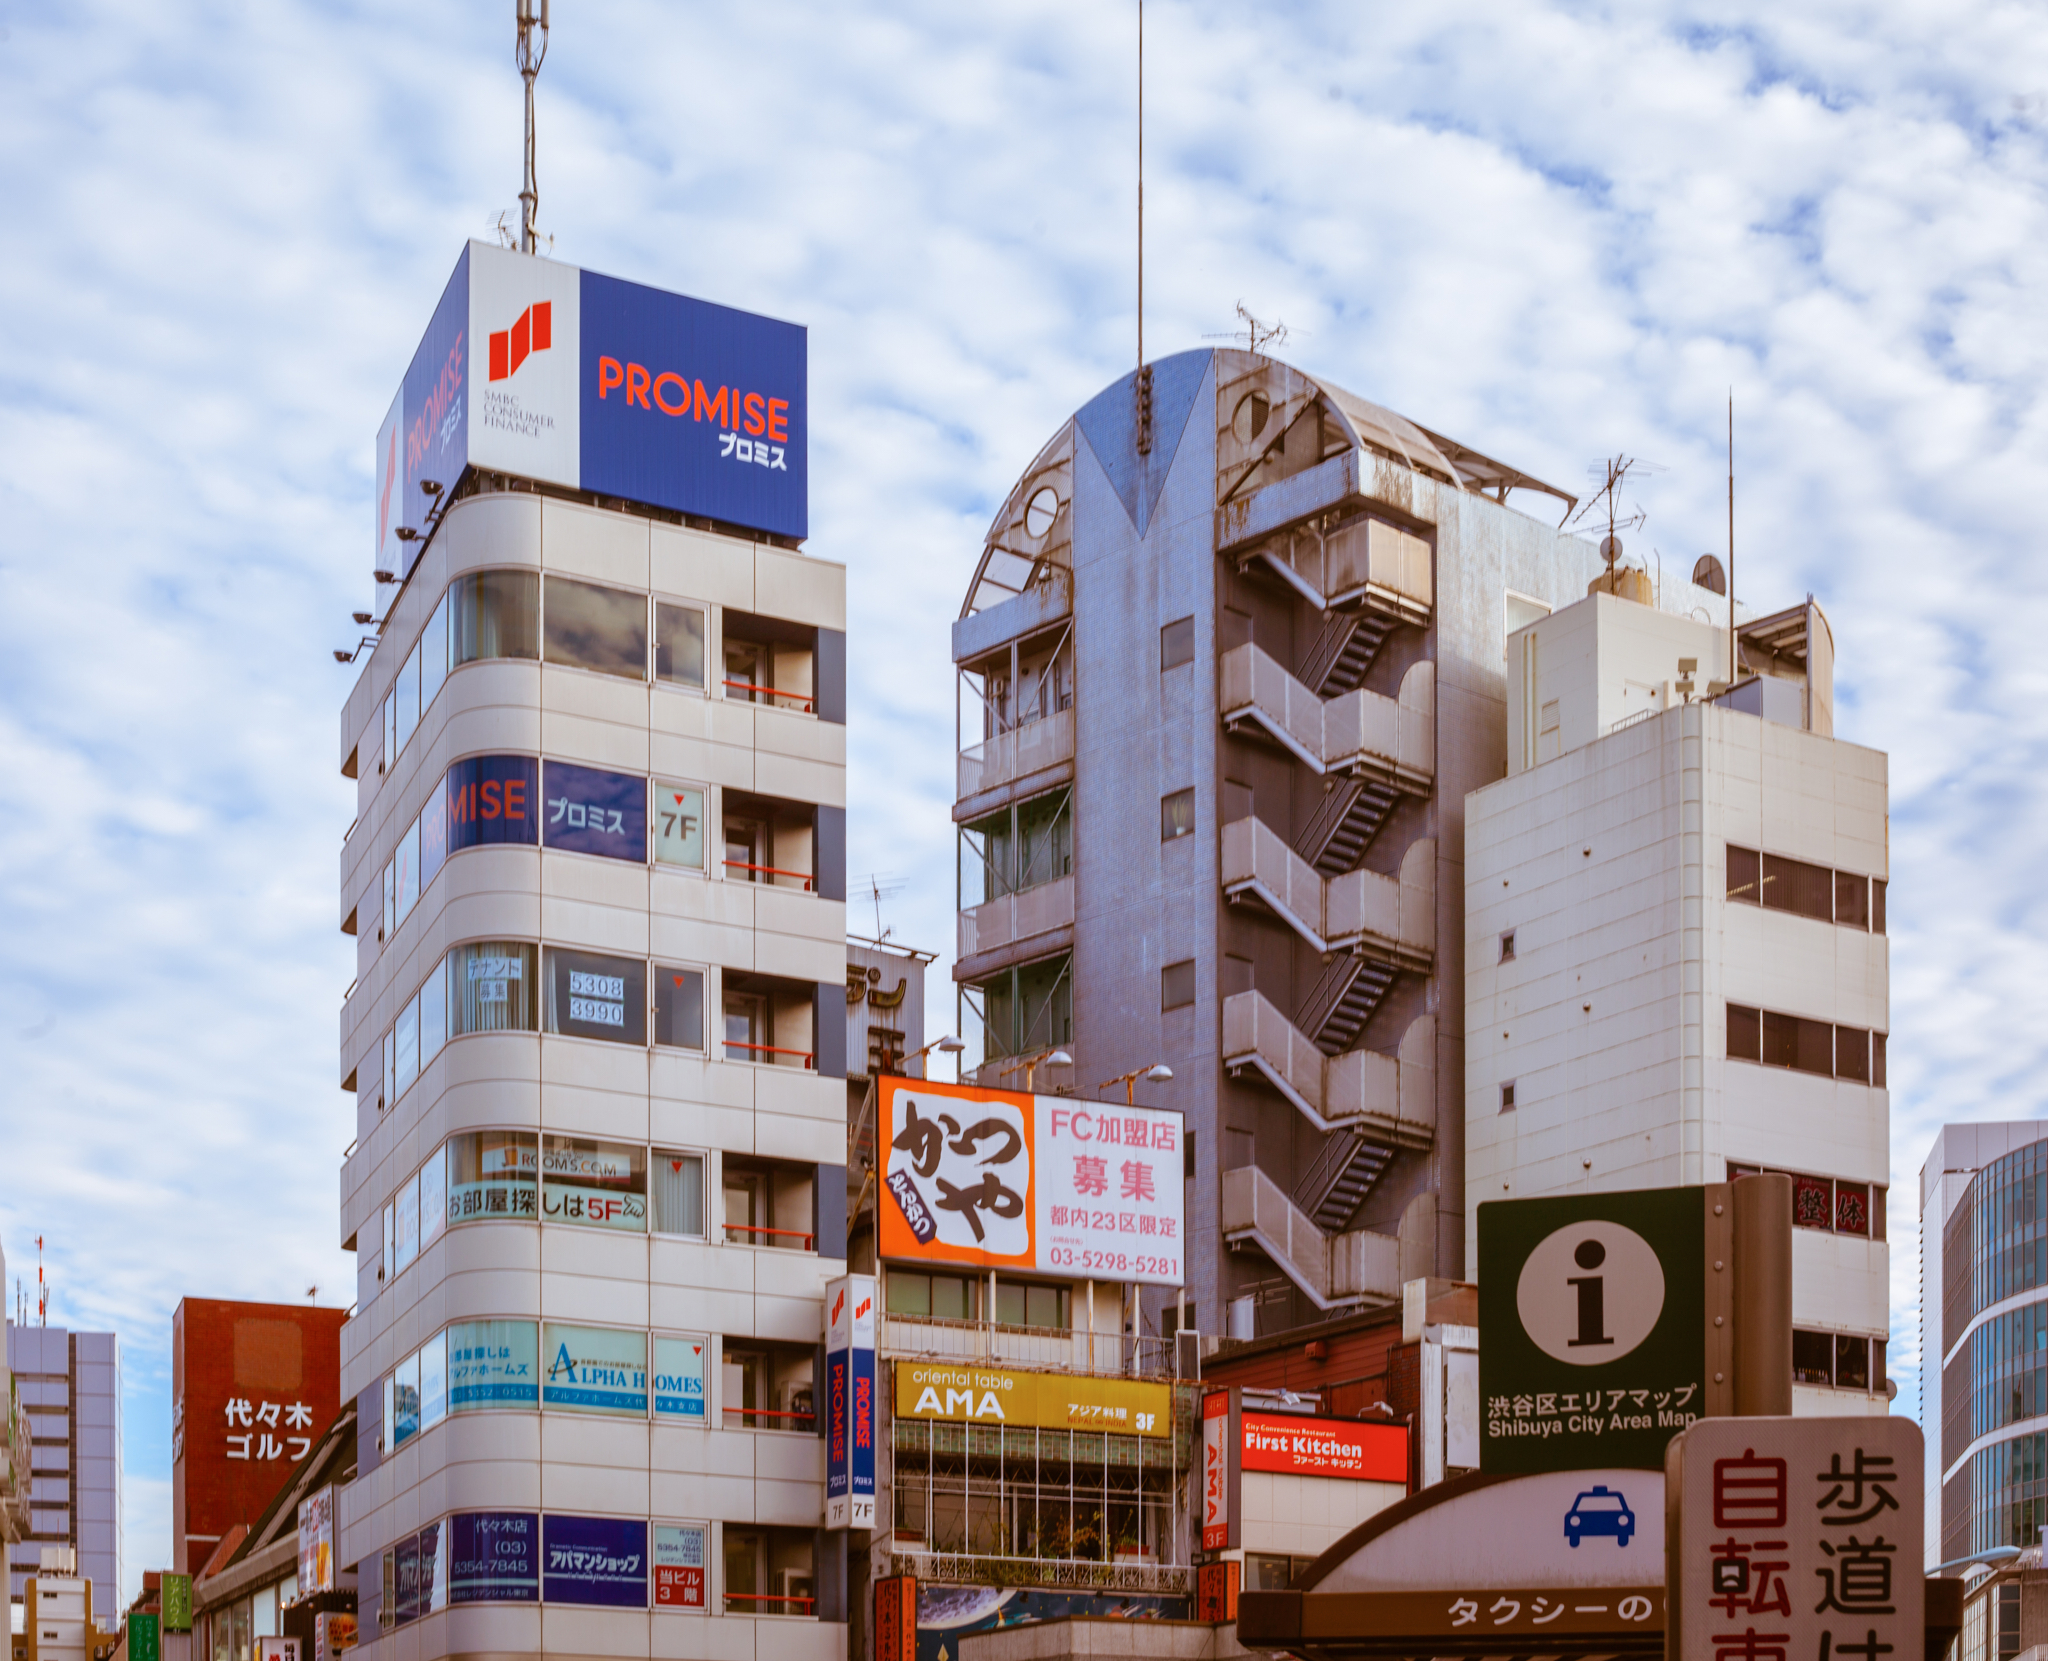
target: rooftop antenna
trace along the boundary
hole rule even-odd
[[[38,1255],[38,1269],[37,1282],[38,1286],[37,1305],[38,1326],[47,1328],[47,1318],[51,1288],[45,1277],[43,1262],[44,1239],[40,1235],[35,1238]]]
[[[516,60],[524,82],[525,106],[524,148],[524,184],[520,195],[521,217],[519,252],[531,255],[536,252],[535,220],[538,200],[535,153],[535,116],[534,83],[546,56],[549,26],[549,0],[516,0],[517,39]],[[539,32],[539,51],[534,51],[534,30]]]
[[[1730,661],[1729,680],[1731,687],[1740,681],[1739,654],[1736,630],[1735,609],[1733,422],[1732,385],[1728,397],[1728,594]]]
[[[1617,455],[1588,470],[1592,476],[1603,481],[1598,491],[1566,521],[1567,526],[1577,524],[1604,510],[1607,532],[1599,547],[1606,564],[1606,592],[1615,593],[1615,570],[1623,548],[1618,532],[1639,527],[1647,521],[1647,512],[1633,503],[1625,513],[1618,502],[1619,489],[1630,475],[1661,471],[1655,465],[1634,457]]]
[[[1134,378],[1134,436],[1136,453],[1147,456],[1151,451],[1153,418],[1152,375],[1145,359],[1143,334],[1143,0],[1137,0],[1137,205],[1136,227],[1137,319],[1137,366]]]

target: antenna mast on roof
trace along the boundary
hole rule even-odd
[[[43,1262],[44,1238],[38,1235],[36,1242],[38,1257],[38,1285],[37,1306],[38,1326],[47,1328],[47,1317],[51,1288],[45,1277]]]
[[[1735,615],[1733,431],[1732,391],[1731,385],[1728,402],[1728,591],[1730,656],[1729,683],[1732,687],[1740,681],[1738,646]]]
[[[534,83],[546,55],[549,26],[549,0],[516,0],[517,39],[516,60],[525,85],[524,167],[519,251],[530,255],[536,252],[535,224],[537,201]],[[534,30],[539,32],[539,51],[534,50]]]
[[[1143,24],[1143,0],[1137,0],[1137,209],[1136,232],[1137,286],[1137,366],[1134,377],[1134,447],[1138,455],[1148,455],[1152,447],[1153,404],[1151,372],[1145,361],[1143,342]]]

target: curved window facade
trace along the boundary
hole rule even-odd
[[[1982,1167],[1948,1221],[1944,1239],[1944,1348],[1956,1352],[1944,1369],[1943,1464],[1950,1467],[1977,1440],[2048,1418],[2048,1144],[2036,1141]],[[1956,1516],[1954,1496],[1945,1504],[1944,1556],[2037,1542],[2048,1519],[2048,1431],[2032,1430],[1995,1443],[1973,1455],[1963,1476],[1968,1516]],[[1969,1330],[1969,1323],[1984,1311],[2015,1298],[2030,1300]]]

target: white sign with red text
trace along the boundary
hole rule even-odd
[[[1180,1112],[904,1079],[883,1079],[882,1123],[887,1140],[881,1225],[883,1257],[897,1260],[971,1263],[979,1267],[1025,1269],[1077,1279],[1176,1285],[1184,1284],[1184,1128]]]

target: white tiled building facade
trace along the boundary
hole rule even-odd
[[[1481,1203],[1493,1199],[1716,1182],[1747,1169],[1788,1172],[1794,1179],[1795,1411],[1886,1412],[1888,1101],[1883,1075],[1889,963],[1882,915],[1889,846],[1886,756],[1830,737],[1831,644],[1818,606],[1741,626],[1745,669],[1765,672],[1710,702],[1728,664],[1728,628],[1597,593],[1509,638],[1509,776],[1466,799],[1466,1215],[1469,1242]]]
[[[341,1076],[358,1098],[358,1138],[341,1167],[341,1239],[359,1261],[358,1310],[343,1332],[343,1390],[361,1403],[360,1477],[341,1494],[338,1561],[358,1569],[365,1657],[501,1652],[828,1660],[844,1653],[844,1537],[822,1533],[824,1457],[815,1401],[824,1281],[845,1268],[844,569],[786,544],[473,474],[432,532],[343,715],[341,752],[360,801],[341,859],[341,914],[359,942],[359,974],[340,1015]]]

